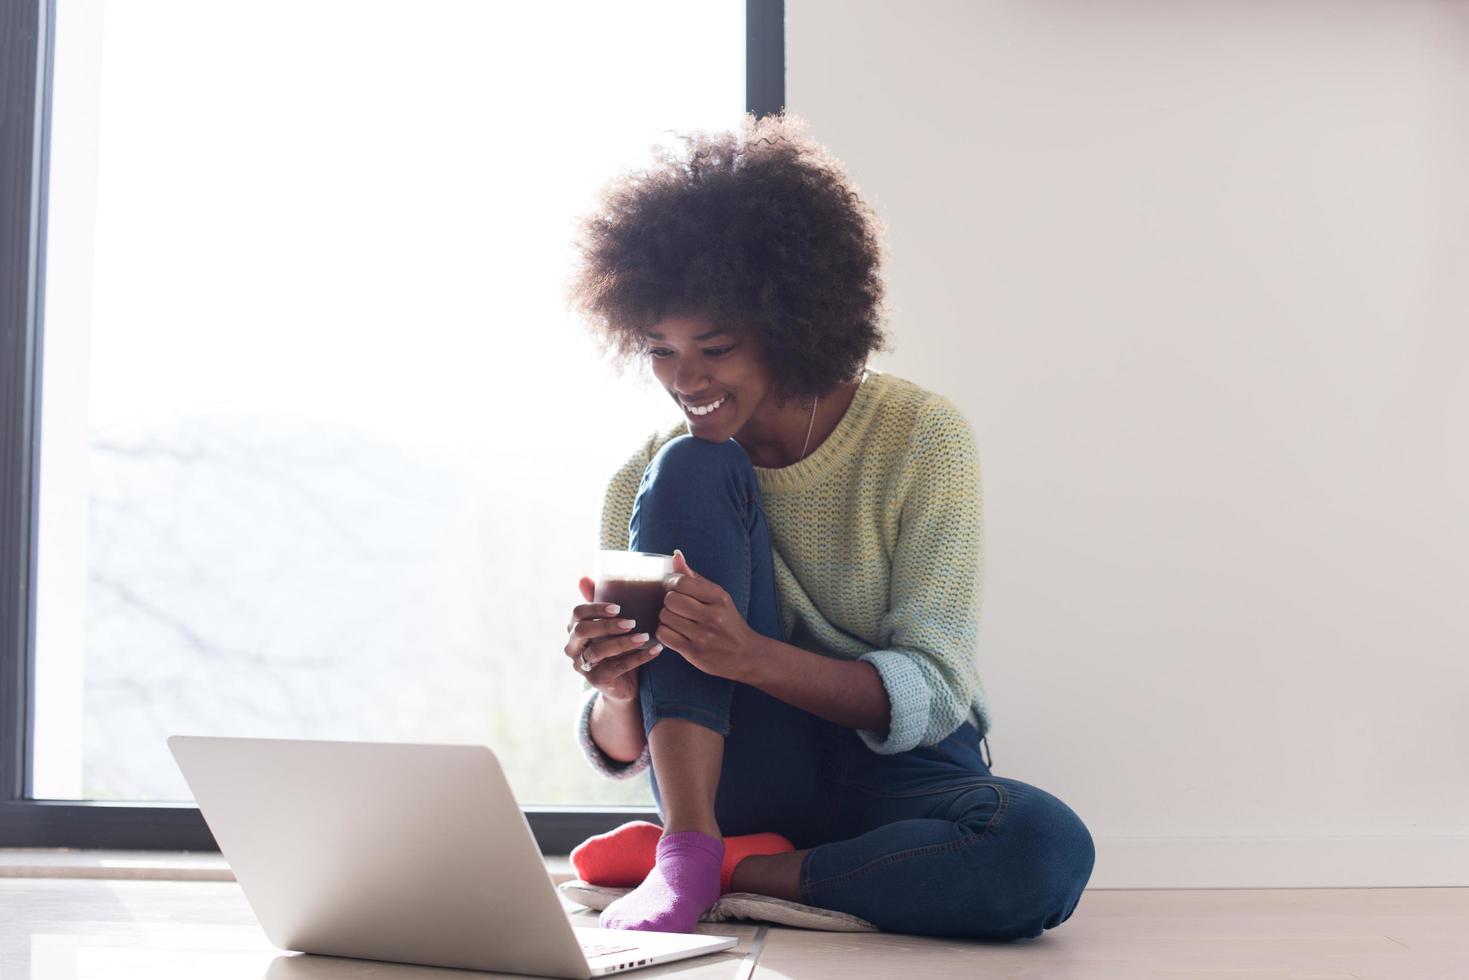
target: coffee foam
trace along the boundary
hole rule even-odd
[[[598,553],[596,579],[601,580],[660,582],[673,572],[673,561],[672,556],[651,553],[605,550]]]

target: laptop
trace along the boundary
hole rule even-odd
[[[731,949],[735,937],[572,927],[495,753],[485,746],[174,736],[167,743],[212,833],[269,940],[284,950],[402,963],[571,978],[589,978]]]

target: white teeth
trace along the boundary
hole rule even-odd
[[[687,411],[691,414],[698,416],[706,415],[715,410],[722,405],[725,399],[721,399],[707,406],[699,407],[685,406]]]

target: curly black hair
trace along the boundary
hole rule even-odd
[[[647,330],[671,315],[703,318],[740,336],[755,331],[761,340],[777,397],[784,402],[827,393],[837,383],[854,379],[872,352],[887,349],[882,329],[881,224],[835,157],[807,136],[808,123],[796,115],[745,116],[739,131],[679,133],[687,152],[654,147],[655,166],[616,178],[602,189],[596,210],[580,219],[576,241],[580,262],[567,294],[568,305],[583,316],[619,370],[645,350]]]

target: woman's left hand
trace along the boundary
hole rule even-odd
[[[740,680],[747,674],[759,634],[750,628],[726,591],[716,583],[696,573],[688,564],[681,551],[674,550],[674,574],[664,581],[667,591],[655,638],[701,671],[714,676]]]

